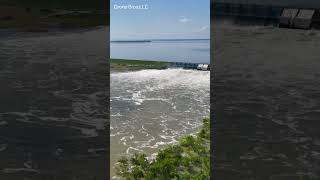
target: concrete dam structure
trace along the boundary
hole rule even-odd
[[[211,14],[216,21],[228,19],[237,24],[243,24],[250,23],[248,24],[276,25],[280,27],[293,28],[305,29],[316,28],[320,28],[320,2],[312,1],[279,1],[245,0],[216,0],[211,3]]]
[[[191,69],[203,70],[208,71],[210,70],[210,64],[196,63],[192,63],[176,62],[171,62],[169,66],[171,68],[176,68]]]

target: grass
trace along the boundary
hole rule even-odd
[[[0,28],[19,28],[30,29],[56,27],[64,28],[69,27],[93,27],[103,25],[109,25],[109,4],[107,1],[95,0],[76,0],[78,1],[72,0],[0,0]],[[76,12],[76,13],[69,12],[71,11]],[[86,12],[80,12],[82,11],[88,11]]]
[[[169,62],[161,61],[153,61],[139,60],[135,60],[117,59],[112,59],[110,60],[111,70],[116,71],[122,71],[133,70],[152,69],[166,69],[169,65],[170,64]]]

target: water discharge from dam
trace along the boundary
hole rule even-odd
[[[110,137],[111,141],[110,146],[111,167],[115,165],[116,161],[122,156],[129,155],[138,152],[143,152],[150,156],[157,152],[159,148],[163,147],[167,144],[176,143],[180,136],[195,133],[202,126],[202,118],[209,117],[210,105],[210,71],[204,71],[177,69],[167,69],[165,70],[146,70],[130,72],[111,73],[111,87],[110,91],[111,95],[111,106]]]
[[[106,68],[108,54],[106,40],[108,29],[103,27],[83,30],[54,31],[46,33],[12,31],[8,32],[4,30],[0,31],[0,116],[0,179],[106,179],[107,148],[109,144],[106,138],[109,134],[107,130],[109,111],[107,111],[109,89],[106,80],[109,75]]]

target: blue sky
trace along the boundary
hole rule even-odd
[[[111,40],[128,40],[133,39],[137,40],[142,39],[165,39],[200,38],[210,38],[210,0],[111,0],[111,25],[110,30],[111,36]],[[114,10],[114,4],[119,5],[139,5],[148,4],[148,10]]]

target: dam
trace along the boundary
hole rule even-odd
[[[307,29],[320,27],[320,4],[319,2],[308,0],[310,1],[278,1],[246,0],[216,0],[211,3],[211,17],[217,21],[224,20],[230,20],[234,23],[239,24],[247,24],[272,25],[288,28]]]
[[[176,68],[191,69],[203,70],[208,71],[210,70],[210,64],[196,63],[192,63],[176,62],[172,62],[169,64],[169,68]]]

